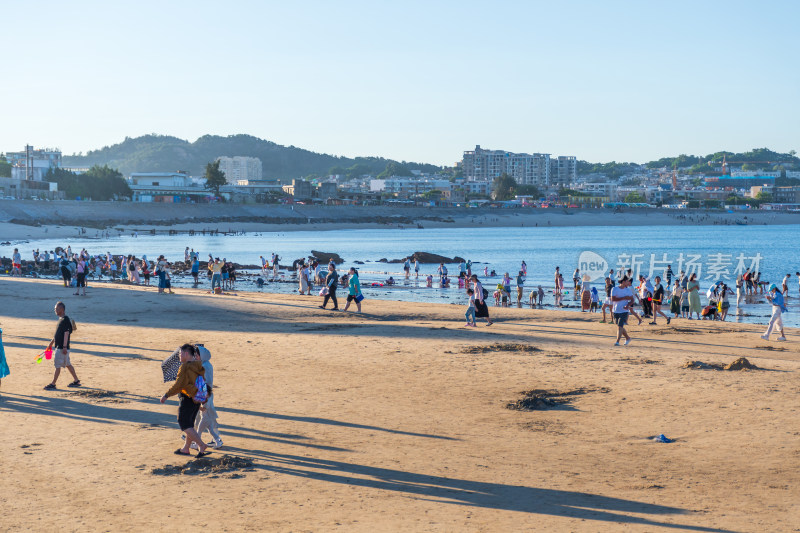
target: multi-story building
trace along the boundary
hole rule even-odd
[[[531,154],[521,153],[513,153],[500,150],[490,150],[482,149],[479,145],[473,150],[464,152],[461,165],[464,176],[468,181],[491,181],[504,173],[513,177],[517,183],[525,185],[548,186],[555,184],[563,185],[575,181],[577,174],[577,159],[573,156],[560,156],[552,159],[550,154],[535,153]]]
[[[556,186],[564,186],[577,180],[577,160],[575,156],[559,156],[550,159],[550,180],[548,184]]]
[[[217,158],[220,163],[219,169],[226,175],[227,183],[236,184],[240,180],[262,180],[262,163],[259,158],[240,156],[230,157],[222,156]]]
[[[12,168],[12,178],[18,180],[43,181],[44,177],[51,168],[61,168],[62,154],[60,150],[56,149],[34,149],[33,146],[26,145],[25,150],[18,152],[10,152],[5,155]]]
[[[386,179],[376,179],[370,180],[370,192],[378,192],[395,195],[401,198],[406,198],[416,196],[430,191],[437,190],[444,192],[450,190],[452,184],[447,180],[423,179],[418,179],[402,177],[393,177]]]

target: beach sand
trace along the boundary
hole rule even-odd
[[[197,289],[161,296],[151,289],[117,285],[91,286],[85,298],[49,280],[0,279],[0,325],[11,372],[0,388],[0,420],[4,445],[0,469],[3,530],[70,531],[415,531],[659,531],[796,531],[800,520],[800,432],[797,428],[800,358],[799,332],[788,329],[789,342],[765,342],[758,337],[763,327],[701,321],[631,327],[632,345],[612,348],[614,328],[593,316],[566,312],[491,308],[496,325],[462,328],[464,306],[364,300],[364,315],[319,310],[317,297],[247,293],[213,296]],[[176,401],[157,402],[168,387],[161,378],[160,362],[184,341],[202,342],[211,350],[224,448],[209,456],[248,459],[253,465],[224,472],[179,473],[175,465],[206,465],[172,453],[181,443],[176,423]],[[69,375],[61,375],[57,392],[42,391],[52,376],[52,362],[33,363],[55,330],[54,302],[62,298],[77,325],[71,358],[85,387],[67,390]],[[519,411],[505,408],[531,388],[573,393],[571,402],[549,410]],[[763,370],[727,371],[681,368],[687,360],[726,364],[743,355]],[[666,445],[650,439],[661,432],[677,441]]]

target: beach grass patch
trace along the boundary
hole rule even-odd
[[[241,471],[254,471],[254,464],[251,459],[225,454],[220,457],[212,458],[204,457],[199,459],[195,459],[181,465],[167,465],[163,467],[154,468],[150,471],[152,475],[168,476],[177,475],[216,475]],[[245,477],[239,474],[234,474],[230,477],[236,478]]]
[[[469,354],[483,354],[497,352],[513,352],[532,353],[541,351],[540,349],[534,346],[518,343],[493,343],[495,344],[485,345],[469,346],[462,348],[462,353]]]
[[[757,370],[760,368],[748,361],[746,358],[742,357],[728,364],[710,363],[705,363],[701,361],[688,361],[683,364],[681,368],[693,369],[730,371],[751,370]]]
[[[114,391],[99,389],[83,389],[70,392],[70,396],[75,396],[99,402],[114,403],[123,403],[129,401],[119,397],[120,396],[126,394],[127,391]]]

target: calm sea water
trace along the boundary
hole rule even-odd
[[[632,268],[647,274],[661,274],[669,263],[676,275],[681,269],[698,272],[703,290],[718,280],[732,283],[741,269],[752,267],[762,272],[762,279],[780,285],[784,275],[790,274],[788,306],[791,312],[783,316],[787,326],[800,327],[798,278],[794,273],[800,270],[800,249],[797,226],[691,226],[596,227],[390,229],[251,233],[233,236],[141,235],[135,238],[129,235],[104,239],[81,238],[19,242],[0,247],[0,255],[10,258],[14,247],[19,247],[25,259],[32,259],[32,249],[49,250],[70,245],[75,252],[85,247],[90,253],[132,254],[153,259],[162,253],[170,260],[182,260],[185,246],[190,246],[205,260],[209,253],[242,264],[260,264],[259,256],[269,257],[274,252],[281,256],[281,264],[290,266],[293,260],[308,256],[312,249],[340,254],[346,261],[340,268],[358,267],[366,298],[463,303],[465,294],[454,284],[448,289],[425,287],[425,277],[430,273],[436,278],[437,265],[421,265],[419,280],[403,280],[402,264],[379,263],[380,258],[400,259],[416,251],[430,252],[450,257],[457,256],[474,261],[473,271],[482,276],[485,267],[499,275],[483,282],[490,289],[506,271],[514,278],[523,260],[527,263],[526,294],[539,283],[549,292],[545,302],[552,304],[553,271],[559,265],[568,289],[572,286],[572,274],[583,254],[607,269]],[[761,297],[743,307],[733,321],[766,323],[771,310]],[[266,292],[289,292],[296,289],[288,273],[284,283],[269,283],[262,290]],[[237,283],[237,290],[257,290],[252,275]],[[370,286],[385,281],[391,275],[400,283],[392,288]],[[458,265],[446,265],[454,280],[458,273]],[[188,284],[188,280],[176,279],[176,285]],[[565,302],[573,306],[571,290]]]

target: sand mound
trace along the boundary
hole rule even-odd
[[[520,352],[531,353],[540,351],[540,349],[536,347],[524,344],[516,343],[495,343],[495,344],[479,346],[467,346],[462,349],[462,353],[471,354],[479,354],[495,352]]]
[[[756,370],[758,367],[750,363],[746,358],[742,357],[726,365],[715,363],[705,363],[701,361],[688,361],[683,364],[681,368],[720,370],[728,370],[732,371],[743,370]]]
[[[592,388],[589,389],[581,388],[570,391],[563,392],[555,390],[549,390],[535,389],[522,392],[523,397],[506,405],[507,409],[524,411],[543,410],[554,408],[571,403],[575,396],[583,395],[592,392],[609,393],[610,389],[604,387],[596,389]]]
[[[750,363],[746,358],[742,357],[725,366],[723,370],[747,370],[758,369],[758,367]]]
[[[195,459],[182,465],[168,465],[161,468],[153,468],[150,474],[166,476],[184,474],[189,475],[222,474],[237,471],[253,471],[254,462],[249,459],[225,454],[221,457],[213,458],[204,457],[199,459]],[[231,477],[243,477],[238,474]]]

